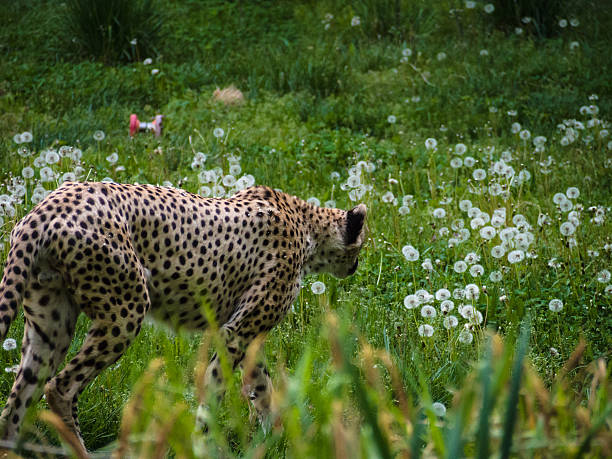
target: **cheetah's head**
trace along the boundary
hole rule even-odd
[[[307,270],[313,272],[328,272],[339,278],[344,278],[353,274],[358,266],[358,256],[361,248],[366,238],[366,232],[367,228],[365,224],[367,210],[365,204],[361,204],[348,211],[336,210],[341,213],[339,220],[328,228],[327,236],[319,245],[308,263]]]

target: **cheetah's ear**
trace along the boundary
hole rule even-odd
[[[363,228],[367,210],[366,206],[363,204],[359,204],[359,205],[347,212],[346,226],[345,237],[345,244],[348,245],[354,244],[358,239],[361,233]]]

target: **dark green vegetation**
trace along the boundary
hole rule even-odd
[[[256,182],[346,208],[361,200],[368,205],[371,237],[355,277],[342,281],[321,277],[327,288],[320,297],[311,293],[309,278],[289,317],[267,338],[266,351],[282,407],[281,428],[265,436],[256,423],[247,423],[248,409],[234,376],[207,449],[210,455],[328,456],[338,452],[386,455],[400,452],[451,457],[461,455],[485,457],[490,450],[517,456],[605,455],[610,443],[609,360],[612,331],[610,277],[612,160],[608,120],[612,112],[611,12],[598,2],[494,1],[494,12],[485,13],[485,3],[401,1],[300,1],[156,1],[158,14],[127,22],[104,41],[75,35],[66,13],[87,1],[50,2],[12,1],[0,9],[0,195],[11,195],[15,216],[3,206],[0,252],[4,260],[13,223],[33,206],[32,197],[56,187],[66,172],[90,179],[174,184],[205,194],[228,175],[252,174]],[[80,412],[86,443],[93,450],[116,440],[125,403],[135,394],[125,419],[125,443],[147,457],[171,444],[175,455],[193,456],[191,432],[198,393],[193,373],[201,339],[148,326],[117,366],[104,372],[81,397]],[[146,121],[159,112],[165,115],[165,134],[159,141],[146,133],[129,140],[127,125],[131,112]],[[230,107],[212,99],[214,89],[232,84],[244,93],[245,103]],[[444,315],[443,297],[472,283],[479,295],[451,299],[455,307]],[[19,362],[18,350],[0,351],[0,370]],[[0,398],[7,396],[14,374],[1,373]],[[26,439],[41,431],[55,442],[40,424],[28,424]],[[33,142],[16,145],[14,135],[31,131]],[[75,352],[87,328],[83,317],[71,352]],[[433,402],[442,402],[448,409],[445,418],[434,415]],[[425,289],[417,308],[404,298]],[[8,335],[19,340],[23,329],[18,320]],[[446,330],[443,320],[456,315],[459,325]],[[32,167],[33,177],[17,181],[25,167]],[[57,162],[46,160],[49,149],[62,154]],[[564,303],[557,313],[548,308],[554,298]],[[67,146],[81,149],[83,157],[71,158]],[[564,367],[582,337],[587,342]],[[480,230],[490,226],[496,230],[491,240]],[[106,133],[103,140],[93,140],[97,129]],[[455,264],[468,257],[466,272]],[[489,332],[500,332],[507,344],[503,344]],[[208,156],[205,162],[195,161],[198,151]],[[147,2],[136,2],[130,18]],[[505,252],[499,258],[492,253],[500,245]]]

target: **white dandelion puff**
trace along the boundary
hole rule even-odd
[[[551,299],[549,303],[548,307],[550,311],[555,312],[560,312],[563,308],[563,302],[559,299]]]
[[[315,281],[311,286],[311,290],[315,295],[319,295],[325,292],[326,288],[325,284],[323,282],[319,281]]]
[[[13,350],[17,348],[17,344],[15,339],[9,338],[7,338],[3,343],[3,345],[2,346],[5,351],[9,351]]]
[[[434,332],[434,328],[431,325],[427,324],[423,324],[418,327],[418,332],[421,337],[429,337],[433,336]]]

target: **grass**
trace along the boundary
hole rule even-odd
[[[82,59],[68,49],[59,26],[66,9],[61,4],[34,0],[13,2],[1,11],[0,55],[0,193],[14,196],[11,206],[0,206],[0,259],[5,260],[10,230],[43,193],[58,186],[66,172],[83,179],[180,185],[189,191],[207,193],[232,171],[237,178],[249,173],[256,182],[346,208],[364,201],[368,207],[370,236],[355,276],[343,281],[320,275],[327,292],[316,296],[309,288],[314,278],[307,278],[290,315],[269,335],[265,350],[277,390],[280,419],[268,435],[249,419],[248,403],[240,396],[239,375],[229,375],[228,397],[216,410],[209,443],[192,432],[199,392],[195,368],[205,362],[210,340],[147,325],[118,364],[102,373],[81,396],[79,410],[85,441],[90,450],[115,449],[132,454],[190,457],[200,454],[253,457],[378,455],[445,456],[607,456],[611,444],[609,362],[612,334],[609,218],[612,160],[608,120],[612,111],[609,44],[610,13],[591,2],[565,3],[559,17],[547,18],[545,33],[525,24],[519,36],[512,19],[487,14],[481,1],[471,10],[459,2],[356,2],[353,7],[337,1],[269,2],[157,2],[163,11],[162,41],[155,43],[156,56],[120,65]],[[145,120],[163,112],[165,132],[159,140],[143,133],[129,140],[127,125],[131,112]],[[23,438],[57,444],[58,436],[35,417],[43,402],[34,407]],[[245,103],[229,107],[211,98],[215,88],[235,84],[245,95]],[[405,297],[416,293],[437,312],[435,317],[422,317],[423,305],[407,310]],[[88,322],[81,316],[69,355],[74,355],[84,337]],[[0,351],[0,369],[19,363],[19,351]],[[14,374],[2,372],[0,393],[7,398]],[[511,226],[523,235],[502,244],[500,231]],[[19,341],[24,326],[22,317],[14,323],[8,336]],[[402,249],[410,244],[419,252],[418,261],[408,261]],[[30,131],[32,142],[15,144],[14,135]],[[479,235],[482,226],[496,227],[491,241]],[[475,284],[479,294],[458,298],[468,284]],[[525,259],[512,264],[507,255],[521,249]],[[455,308],[443,314],[446,288]],[[46,163],[49,149],[63,154],[57,162]],[[558,27],[559,19],[578,19],[578,26]],[[570,221],[575,233],[563,236],[560,224]],[[459,326],[446,329],[443,321],[453,314]],[[468,257],[468,270],[457,273],[456,263]],[[553,298],[564,304],[558,313],[548,309]],[[434,328],[433,337],[420,336],[425,324]],[[21,179],[24,167],[32,167],[34,178]],[[446,415],[433,411],[434,401],[444,404]],[[505,254],[495,259],[492,248],[502,245]],[[206,154],[206,162],[193,165],[198,152]],[[92,136],[99,129],[105,134],[101,141]],[[40,182],[43,167],[51,180]]]

